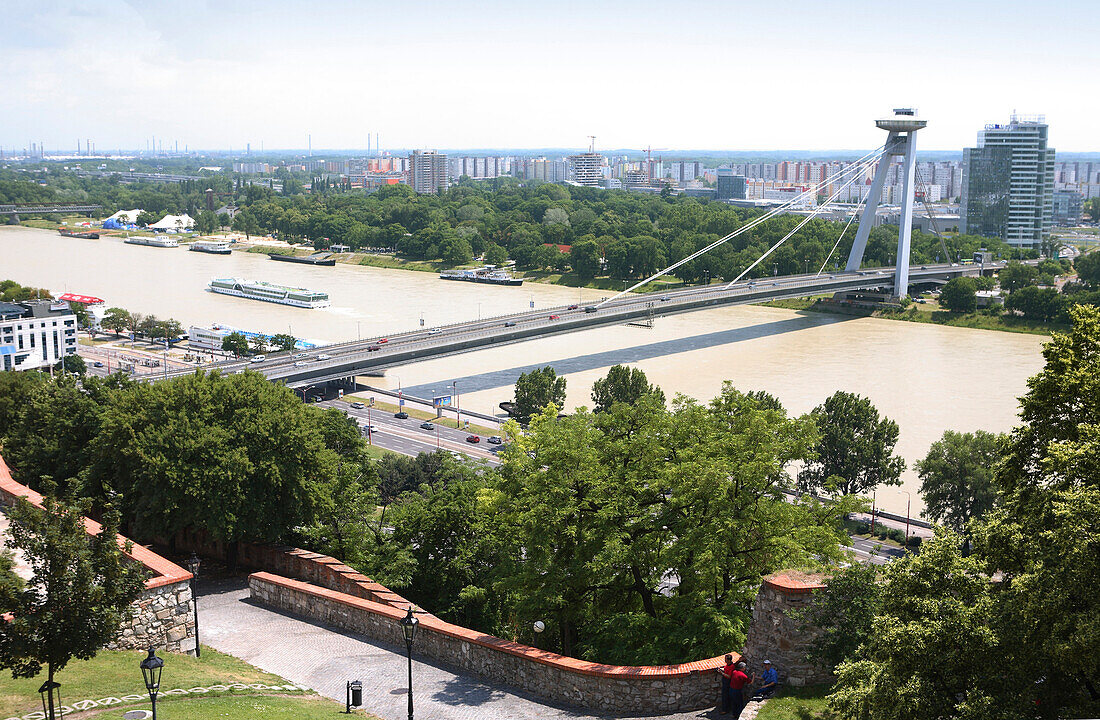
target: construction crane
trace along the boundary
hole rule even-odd
[[[596,136],[593,136],[589,135],[590,143],[589,152],[590,154],[594,154],[594,147]]]

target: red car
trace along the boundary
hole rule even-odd
[[[367,350],[368,352],[372,352],[380,350],[380,347],[377,345],[370,345],[372,346],[368,346]]]
[[[467,442],[476,444],[480,442],[480,436],[476,435],[468,435],[466,439]]]
[[[573,305],[569,305],[567,309],[570,310],[576,310],[580,307],[576,304],[571,304]]]
[[[383,344],[388,342],[388,338],[382,338],[377,341],[378,344]]]
[[[549,316],[550,321],[551,320],[557,320],[561,318],[558,315],[554,314],[553,314]]]

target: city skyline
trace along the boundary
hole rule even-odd
[[[383,148],[583,148],[594,134],[597,148],[682,150],[837,150],[872,147],[879,139],[872,122],[898,106],[914,106],[929,122],[922,149],[954,152],[971,145],[985,124],[1005,121],[1012,112],[1044,114],[1051,128],[1051,144],[1067,153],[1095,149],[1077,77],[1090,75],[1100,61],[1075,55],[1100,20],[1100,8],[1084,2],[1062,2],[1033,18],[1034,7],[1021,2],[926,3],[906,17],[906,34],[897,35],[897,14],[883,4],[861,3],[844,14],[812,2],[795,2],[782,13],[754,6],[696,2],[671,7],[652,3],[544,3],[527,7],[489,1],[474,8],[423,2],[392,6],[374,3],[330,3],[306,9],[284,2],[177,5],[161,2],[130,4],[119,1],[34,3],[16,0],[0,48],[0,70],[9,81],[0,90],[0,102],[16,110],[0,117],[0,145],[10,149],[44,141],[47,148],[69,148],[90,138],[98,149],[141,149],[153,136],[181,149],[307,148],[362,149],[378,134]]]

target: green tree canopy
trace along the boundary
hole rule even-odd
[[[1076,269],[1079,279],[1084,282],[1095,288],[1100,288],[1100,252],[1092,251],[1079,257],[1076,261]]]
[[[993,508],[998,498],[993,480],[995,471],[1001,456],[1000,444],[1006,437],[980,430],[970,433],[961,433],[948,430],[930,448],[928,453],[916,466],[921,482],[920,492],[925,504],[925,516],[959,534],[968,535],[971,521],[983,519]]]
[[[273,335],[270,338],[272,345],[281,351],[291,351],[295,348],[297,341],[295,337],[291,335],[283,333]]]
[[[1008,292],[1015,291],[1033,284],[1039,275],[1038,269],[1036,267],[1015,262],[1010,262],[998,272],[998,276],[1002,289]]]
[[[838,494],[862,494],[870,492],[880,484],[898,485],[906,464],[901,457],[892,454],[898,438],[899,430],[897,423],[881,416],[869,399],[859,395],[838,390],[809,414],[821,432],[820,440],[815,447],[816,457],[808,462],[798,478],[800,486],[810,491],[826,491]]]
[[[515,387],[516,418],[522,423],[528,422],[533,416],[552,404],[560,409],[564,402],[566,391],[566,381],[564,377],[559,378],[551,365],[520,374]]]
[[[951,312],[958,313],[965,313],[974,312],[977,308],[977,282],[971,277],[958,277],[950,280],[942,288],[939,299],[940,305]]]
[[[225,336],[222,341],[222,350],[233,354],[238,357],[248,354],[249,349],[249,343],[247,337],[242,333],[236,331]]]
[[[636,402],[644,395],[651,394],[658,396],[663,404],[665,397],[660,388],[650,384],[645,374],[642,370],[623,365],[615,365],[610,368],[607,375],[593,383],[592,398],[594,404],[594,412],[604,412],[617,402],[632,404]]]

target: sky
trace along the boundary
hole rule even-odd
[[[1071,152],[1097,152],[1095,79],[1100,75],[1100,55],[1095,49],[1100,3],[1093,0],[963,0],[898,3],[881,0],[567,1],[485,0],[478,1],[204,0],[0,0],[0,145],[9,151],[42,141],[48,149],[75,150],[77,139],[91,138],[97,149],[144,149],[151,138],[181,149],[304,149],[311,134],[313,150],[366,148],[368,135],[380,134],[383,148],[580,148],[594,135],[597,149],[714,150],[829,150],[873,148],[885,138],[872,122],[900,106],[916,107],[929,124],[918,136],[918,149],[953,151],[972,145],[984,123],[1005,122],[1012,112],[1046,115],[1052,147]]]

